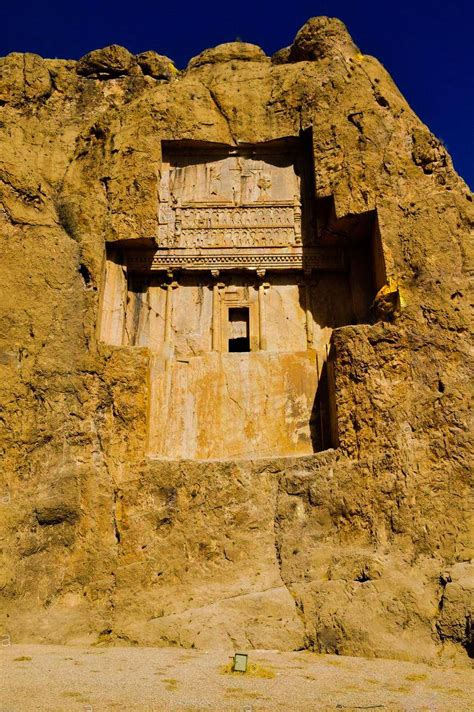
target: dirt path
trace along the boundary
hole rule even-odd
[[[230,655],[217,651],[207,652],[165,648],[118,648],[24,645],[0,648],[1,683],[0,692],[0,712],[22,712],[27,710],[94,712],[106,710],[140,711],[151,710],[234,710],[242,712],[316,710],[401,710],[461,712],[474,710],[473,672],[463,669],[432,668],[426,665],[394,661],[318,655],[307,652],[288,653],[253,651],[249,659],[258,666],[255,676],[222,672]]]

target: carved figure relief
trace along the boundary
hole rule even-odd
[[[182,250],[261,248],[287,248],[301,245],[301,192],[300,179],[290,161],[272,161],[253,156],[233,155],[230,149],[227,155],[212,159],[203,155],[201,162],[195,158],[179,157],[164,163],[161,180],[159,216],[160,228],[159,240],[162,248]]]

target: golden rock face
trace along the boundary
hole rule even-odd
[[[78,62],[14,54],[0,60],[1,388],[2,416],[0,634],[13,641],[93,641],[106,630],[112,639],[155,645],[297,649],[429,660],[443,656],[463,665],[472,646],[470,631],[472,532],[467,521],[470,453],[468,402],[472,379],[469,355],[468,283],[472,196],[454,171],[445,149],[413,113],[376,59],[359,54],[340,21],[315,17],[300,31],[294,44],[270,61],[256,46],[232,43],[204,52],[179,73],[165,57],[145,53],[136,58],[117,46],[91,53]]]

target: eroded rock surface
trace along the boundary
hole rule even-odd
[[[137,57],[138,63],[142,70],[144,75],[148,75],[156,79],[168,80],[177,74],[177,70],[170,59],[151,50],[140,53]]]
[[[93,50],[81,58],[77,65],[77,73],[83,76],[99,79],[102,78],[114,78],[129,74],[136,61],[131,53],[124,47],[117,45],[112,45],[101,49]]]
[[[472,382],[468,276],[472,267],[468,242],[474,219],[471,193],[456,174],[444,147],[413,113],[377,59],[359,54],[339,20],[313,17],[298,34],[294,44],[271,61],[256,46],[233,42],[204,52],[178,75],[161,55],[145,53],[136,58],[117,45],[92,52],[78,62],[16,54],[0,59],[0,71],[1,373],[1,635],[15,642],[72,642],[105,639],[155,645],[264,647],[291,650],[310,647],[323,652],[466,663],[472,651],[472,530],[468,520],[471,454],[468,408]],[[148,381],[150,352],[147,347],[106,345],[98,339],[106,244],[119,240],[158,240],[158,191],[164,140],[252,144],[311,133],[316,203],[341,237],[356,215],[375,214],[386,277],[372,309],[372,323],[354,323],[331,332],[339,447],[304,458],[201,462],[166,462],[147,458]]]

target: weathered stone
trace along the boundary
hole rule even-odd
[[[78,74],[86,77],[103,79],[114,78],[129,74],[136,62],[132,54],[124,47],[117,45],[111,45],[104,48],[92,51],[85,55],[78,61],[76,70]]]
[[[178,72],[172,60],[151,50],[140,53],[137,57],[138,63],[142,70],[143,74],[159,80],[169,80],[178,74]]]
[[[472,453],[468,397],[472,382],[469,299],[470,234],[474,220],[472,195],[456,173],[443,146],[416,117],[377,60],[357,54],[340,22],[313,19],[273,64],[258,48],[235,42],[207,51],[171,81],[152,81],[126,50],[104,50],[78,63],[13,54],[1,60],[0,208],[0,395],[2,414],[0,629],[17,642],[93,642],[106,630],[108,639],[151,645],[275,647],[467,664],[471,653],[468,562],[474,554],[468,515]],[[80,63],[86,77],[121,77],[120,81],[88,81],[75,71]],[[248,351],[232,353],[233,339],[244,339]]]
[[[314,17],[307,21],[297,34],[289,54],[289,61],[313,61],[336,55],[349,56],[356,54],[359,50],[353,42],[343,22],[336,18],[323,17]]]
[[[271,60],[273,64],[284,64],[289,62],[290,60],[291,47],[286,47],[279,50],[272,55]]]
[[[74,508],[72,508],[66,504],[60,502],[58,503],[49,503],[35,510],[36,518],[39,524],[44,525],[52,525],[67,522],[71,524],[75,523],[78,518],[78,511]]]
[[[269,61],[263,50],[256,45],[243,42],[229,42],[204,51],[189,61],[188,69],[192,69],[207,64],[211,64],[229,62],[233,60],[237,60],[255,62],[262,62]]]
[[[0,104],[15,104],[27,101],[36,101],[47,98],[52,90],[51,78],[46,63],[40,56],[30,53],[12,53],[0,59]]]
[[[445,589],[440,604],[440,615],[437,625],[438,631],[444,640],[449,640],[463,645],[471,657],[474,652],[474,566],[468,562],[456,564],[449,573],[449,579],[445,584]]]

